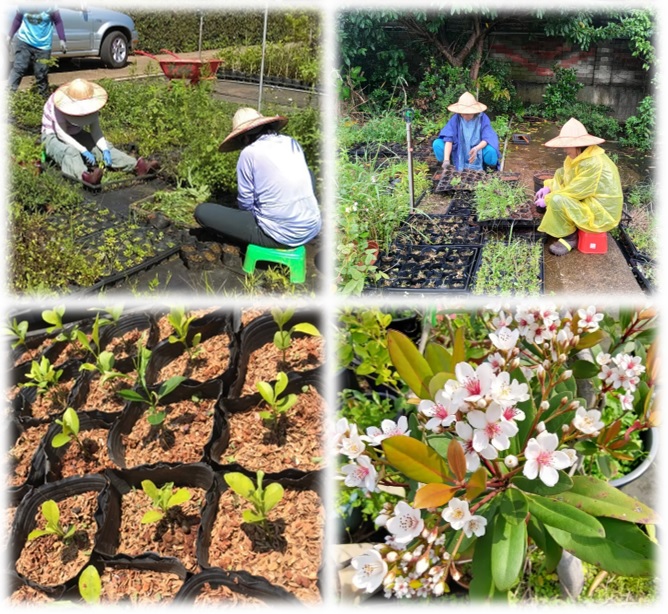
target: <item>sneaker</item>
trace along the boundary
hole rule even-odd
[[[92,185],[96,185],[100,184],[103,174],[103,169],[99,167],[94,167],[91,171],[87,172],[83,172],[81,177],[83,182]]]
[[[551,253],[556,256],[561,256],[565,255],[574,249],[577,244],[577,231],[565,237],[556,239],[548,248]]]
[[[143,176],[151,173],[155,173],[160,168],[160,164],[155,160],[147,160],[143,158],[139,158],[135,167],[135,171],[138,176]]]

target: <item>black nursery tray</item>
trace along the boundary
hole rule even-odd
[[[492,230],[499,229],[519,228],[524,229],[534,229],[538,227],[542,220],[542,215],[536,212],[533,202],[526,202],[519,208],[506,218],[500,218],[483,220],[477,219],[477,223],[484,228]]]
[[[480,255],[480,247],[467,245],[414,245],[398,247],[392,254],[380,253],[377,264],[378,268],[389,276],[388,279],[381,279],[374,287],[380,291],[417,291],[425,293],[467,293]]]
[[[473,215],[437,215],[412,215],[403,223],[395,240],[395,246],[414,245],[480,245],[482,240],[482,230],[476,223]]]
[[[65,233],[76,240],[82,240],[91,235],[125,222],[125,218],[116,212],[110,210],[94,202],[85,202],[77,206],[77,215],[73,216],[57,213],[50,214],[45,222],[47,231],[61,234]]]
[[[449,166],[442,171],[440,177],[435,179],[437,182],[434,192],[438,193],[454,191],[472,191],[478,183],[488,181],[495,176],[505,181],[516,182],[520,179],[520,173],[506,172],[491,172],[466,169],[462,171],[455,170],[452,166]]]
[[[653,259],[647,254],[639,250],[633,242],[625,226],[624,222],[621,222],[617,228],[619,234],[618,238],[618,242],[628,261],[630,259],[649,261]]]
[[[656,263],[649,259],[641,259],[631,258],[629,262],[632,272],[638,283],[645,293],[653,294],[656,290],[656,286],[654,281],[650,275],[650,271],[655,273],[656,269]]]

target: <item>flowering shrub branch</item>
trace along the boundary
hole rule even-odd
[[[519,307],[514,314],[498,308],[480,314],[488,333],[485,340],[466,340],[464,326],[455,328],[451,345],[428,344],[423,355],[407,337],[396,331],[388,331],[388,346],[395,371],[415,395],[416,408],[395,420],[386,420],[362,433],[344,417],[337,422],[334,437],[341,459],[340,477],[345,487],[357,487],[373,493],[388,485],[403,487],[405,496],[395,505],[387,505],[375,522],[390,533],[384,542],[353,560],[355,587],[371,593],[382,586],[387,597],[432,597],[449,591],[449,582],[462,558],[471,559],[471,597],[490,598],[505,593],[519,581],[530,541],[544,552],[549,570],[554,570],[564,549],[610,573],[632,576],[652,575],[655,545],[650,534],[638,526],[657,523],[655,511],[598,478],[578,471],[593,467],[582,460],[607,457],[619,460],[633,459],[637,446],[631,434],[656,426],[655,393],[657,367],[654,310],[648,309],[621,311],[616,319],[591,307],[576,310]],[[585,399],[577,384],[586,379],[592,391]]]

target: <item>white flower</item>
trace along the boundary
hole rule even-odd
[[[512,406],[504,408],[501,416],[503,420],[510,421],[523,421],[526,416],[522,410],[515,406]]]
[[[603,421],[600,420],[601,412],[595,409],[587,410],[583,407],[579,406],[572,421],[573,426],[584,434],[592,435],[597,434],[598,431],[605,426]]]
[[[596,362],[601,366],[609,364],[611,362],[611,358],[610,354],[602,352],[596,356]]]
[[[345,435],[339,442],[338,452],[346,456],[352,460],[360,456],[365,450],[365,444],[361,437],[357,431],[357,426],[352,424],[347,437]]]
[[[376,550],[369,550],[363,554],[353,558],[351,564],[356,571],[352,579],[352,583],[356,588],[365,590],[365,592],[370,593],[374,592],[382,583],[383,579],[387,573],[388,568],[380,553]]]
[[[473,437],[473,429],[469,424],[463,421],[458,421],[455,426],[455,429],[458,435],[462,440],[462,446],[465,454],[467,469],[467,471],[472,472],[476,471],[480,465],[480,458],[477,452],[474,450],[472,441]],[[492,454],[491,459],[496,458],[497,452],[492,446],[488,446]]]
[[[454,403],[451,395],[452,389],[446,386],[444,389],[436,391],[433,401],[427,399],[421,400],[418,406],[418,411],[431,419],[425,424],[425,428],[434,432],[440,432],[442,428],[446,428],[456,421],[457,404]]]
[[[472,515],[466,522],[463,527],[464,534],[469,538],[473,533],[478,537],[482,537],[485,533],[487,521],[483,516],[477,515]]]
[[[337,445],[340,443],[341,439],[349,435],[350,425],[347,418],[343,417],[336,422],[333,437],[335,445]],[[352,426],[356,428],[356,424]]]
[[[495,377],[492,367],[489,363],[482,363],[474,370],[472,366],[464,362],[456,364],[455,373],[457,380],[463,389],[458,391],[458,396],[461,396],[467,403],[474,404],[488,394],[492,381]]]
[[[413,508],[404,501],[397,502],[394,512],[394,516],[387,521],[386,527],[389,532],[393,534],[394,541],[399,543],[406,544],[421,533],[424,527],[424,522],[421,517],[420,511]]]
[[[491,444],[498,450],[507,450],[510,446],[509,436],[510,438],[519,432],[516,423],[505,421],[501,419],[502,407],[495,403],[491,403],[486,412],[474,410],[467,414],[467,420],[475,429],[473,436],[473,447],[476,451],[481,453]]]
[[[628,391],[623,394],[619,395],[619,399],[621,403],[623,409],[628,411],[633,409],[634,394],[630,391]]]
[[[361,436],[361,439],[368,441],[373,446],[379,446],[384,439],[392,436],[403,435],[407,435],[408,431],[407,416],[401,416],[396,423],[392,420],[386,419],[382,421],[380,429],[374,426],[366,428],[366,436]]]
[[[495,373],[497,373],[505,366],[506,362],[502,355],[498,352],[488,356],[487,360],[492,367]]]
[[[519,338],[519,329],[511,330],[506,327],[502,327],[494,333],[490,333],[489,336],[492,342],[497,349],[507,351],[513,349],[516,345]]]
[[[513,320],[512,314],[507,314],[502,310],[492,319],[492,323],[496,330],[504,327],[508,327],[512,324]]]
[[[593,332],[599,329],[599,323],[604,317],[604,313],[596,313],[596,306],[590,306],[586,309],[579,309],[577,313],[579,318],[578,322],[578,326],[582,331]]]
[[[538,477],[548,487],[554,486],[558,481],[559,475],[557,470],[564,469],[570,466],[571,462],[569,457],[564,451],[556,451],[559,441],[557,435],[544,430],[536,438],[532,438],[528,441],[525,452],[526,462],[523,469],[523,473],[527,478],[532,480]]]
[[[376,484],[378,475],[369,457],[363,455],[356,458],[356,463],[354,462],[346,465],[341,468],[341,472],[346,476],[344,482],[345,485],[351,487],[361,487],[370,492],[375,492],[377,489]]]
[[[456,530],[462,529],[465,524],[471,519],[468,502],[457,498],[453,498],[448,502],[448,507],[443,510],[442,514],[442,518],[451,525],[452,528]]]
[[[503,407],[513,406],[520,402],[529,400],[528,387],[527,383],[520,383],[516,380],[510,381],[510,374],[506,372],[502,372],[495,377],[490,387],[491,398]]]

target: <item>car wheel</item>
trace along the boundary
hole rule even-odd
[[[120,68],[126,65],[128,56],[128,45],[126,36],[120,32],[110,32],[105,38],[101,46],[100,57],[107,66],[111,68]]]

